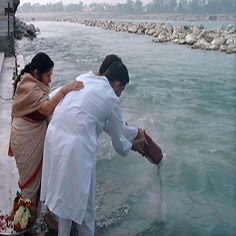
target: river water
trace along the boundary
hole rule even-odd
[[[39,51],[44,51],[54,60],[55,66],[52,85],[52,89],[73,79],[80,74],[92,70],[96,73],[105,55],[113,53],[119,55],[127,66],[130,74],[131,80],[121,98],[121,103],[124,119],[132,126],[145,128],[147,132],[162,148],[165,155],[161,169],[162,182],[163,186],[162,193],[163,202],[160,210],[160,198],[161,192],[155,166],[136,153],[131,153],[126,157],[121,157],[114,152],[108,136],[102,135],[99,139],[99,146],[97,154],[97,198],[96,209],[97,213],[96,230],[98,235],[124,236],[128,235],[149,236],[154,235],[167,236],[235,235],[235,201],[236,197],[235,186],[236,175],[235,166],[236,141],[235,136],[236,100],[235,55],[227,55],[221,52],[211,51],[191,50],[189,46],[170,44],[156,44],[152,42],[152,37],[136,35],[120,32],[106,31],[102,29],[87,27],[73,23],[41,22],[34,22],[35,26],[40,28],[41,32],[36,39],[32,41],[25,39],[18,41],[17,51],[24,56],[26,63]]]

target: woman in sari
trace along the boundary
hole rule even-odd
[[[53,72],[54,63],[49,56],[41,52],[36,55],[32,60],[30,64],[26,65],[17,79],[14,86],[14,100],[12,106],[12,118],[11,133],[10,146],[15,159],[19,174],[19,179],[18,183],[21,190],[22,197],[25,199],[29,198],[36,207],[38,207],[41,176],[44,139],[45,138],[48,121],[48,117],[52,114],[57,105],[69,91],[79,90],[83,88],[83,82],[73,81],[63,86],[52,99],[49,98],[51,76]]]

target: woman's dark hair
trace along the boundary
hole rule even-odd
[[[54,63],[48,55],[42,52],[40,52],[34,56],[31,62],[32,63],[27,64],[23,70],[20,73],[14,83],[14,85],[13,96],[14,96],[16,91],[17,85],[20,80],[21,76],[25,73],[28,73],[33,74],[34,70],[37,70],[39,74],[39,80],[41,79],[41,75],[44,73],[48,72],[54,65]]]
[[[99,74],[102,75],[108,70],[108,69],[115,61],[122,62],[121,58],[116,55],[112,54],[109,55],[108,54],[102,63],[99,70]]]
[[[115,61],[108,69],[105,75],[109,81],[110,82],[117,81],[115,80],[120,81],[121,85],[124,86],[129,83],[129,76],[128,71],[126,67],[123,63],[119,61]]]

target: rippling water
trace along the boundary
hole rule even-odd
[[[131,81],[121,98],[121,102],[124,118],[130,125],[144,127],[153,138],[162,148],[166,156],[161,169],[163,185],[163,203],[160,216],[158,208],[160,201],[160,188],[156,173],[156,167],[150,164],[147,160],[132,152],[125,158],[117,155],[112,148],[109,138],[105,135],[100,136],[97,160],[97,235],[108,235],[161,235],[166,236],[179,235],[183,236],[202,235],[235,235],[235,201],[236,197],[235,186],[236,175],[235,166],[236,141],[235,136],[236,100],[235,55],[227,55],[221,52],[215,52],[196,50],[191,50],[190,47],[171,44],[158,44],[152,43],[152,37],[103,30],[70,23],[34,22],[36,26],[40,28],[41,32],[36,40],[32,41],[25,39],[18,42],[18,52],[24,55],[27,63],[36,52],[43,51],[49,54],[55,62],[55,67],[52,86],[54,88],[73,79],[79,74],[92,70],[96,72],[105,55],[115,53],[122,57],[130,72]]]

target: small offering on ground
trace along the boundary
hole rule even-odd
[[[25,231],[29,226],[32,222],[33,223],[37,216],[37,211],[35,207],[33,205],[30,199],[26,199],[25,201],[19,192],[17,192],[13,204],[13,209],[10,215],[0,211],[0,234],[7,233],[14,235],[14,234]]]

